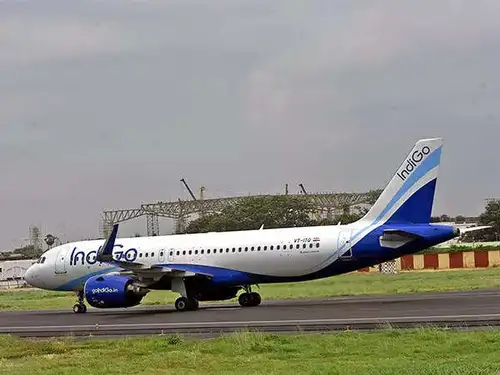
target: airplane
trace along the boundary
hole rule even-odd
[[[86,313],[85,299],[93,308],[126,308],[139,305],[146,294],[153,290],[170,290],[181,295],[175,302],[176,311],[198,310],[200,301],[222,301],[235,298],[242,291],[237,300],[243,308],[261,305],[261,295],[251,290],[252,286],[269,283],[300,282],[344,274],[411,254],[460,236],[460,229],[454,226],[430,224],[443,143],[443,137],[418,140],[376,202],[360,220],[346,225],[338,225],[234,231],[132,238],[117,238],[118,224],[114,225],[111,233],[106,239],[68,243],[47,250],[27,271],[24,277],[28,284],[38,288],[57,291],[75,291],[79,299],[73,308],[74,313]]]

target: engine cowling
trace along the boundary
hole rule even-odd
[[[116,275],[100,275],[89,278],[84,285],[84,292],[85,298],[90,305],[97,308],[119,308],[136,306],[140,303],[148,291],[142,289],[134,284],[134,278]]]

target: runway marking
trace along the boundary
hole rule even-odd
[[[97,330],[100,328],[142,328],[167,327],[179,327],[183,328],[192,327],[209,327],[213,326],[217,327],[234,325],[238,326],[251,325],[286,325],[309,324],[347,323],[351,322],[384,323],[391,321],[404,321],[409,320],[417,322],[427,322],[428,320],[451,319],[458,320],[456,319],[500,318],[500,313],[496,314],[464,315],[423,316],[397,317],[363,318],[331,319],[301,320],[249,321],[208,322],[195,322],[173,323],[145,323],[123,324],[94,324],[76,325],[54,326],[34,326],[12,327],[0,327],[0,331],[10,331],[14,330],[19,331],[58,329],[91,328]]]

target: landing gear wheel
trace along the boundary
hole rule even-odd
[[[187,298],[183,297],[179,297],[175,302],[175,307],[177,311],[184,311],[188,310],[188,306],[189,302]]]
[[[175,302],[175,308],[179,311],[190,311],[197,310],[199,306],[199,301],[193,298],[179,297]]]
[[[87,308],[85,304],[84,303],[84,295],[83,291],[79,291],[77,292],[78,300],[77,304],[74,305],[73,308],[74,313],[85,313],[87,310]]]
[[[198,309],[199,307],[199,301],[193,298],[188,298],[188,310],[193,311]]]
[[[240,295],[238,299],[239,304],[243,307],[249,307],[251,301],[250,294],[245,292]]]
[[[249,294],[252,302],[251,306],[257,306],[261,304],[261,297],[259,293],[253,292]]]
[[[239,304],[244,307],[252,307],[260,305],[261,301],[261,298],[259,294],[255,292],[249,293],[245,292],[240,295],[238,299]]]
[[[74,313],[84,313],[88,310],[87,309],[86,305],[82,303],[82,304],[79,303],[74,305],[73,308]]]

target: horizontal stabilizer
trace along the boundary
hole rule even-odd
[[[396,249],[401,247],[407,244],[416,239],[425,237],[423,235],[418,233],[418,230],[414,230],[390,229],[386,229],[383,234],[380,238],[380,245],[383,247]]]
[[[460,229],[460,235],[471,232],[487,229],[492,228],[492,226],[475,226],[477,227],[461,228]]]

